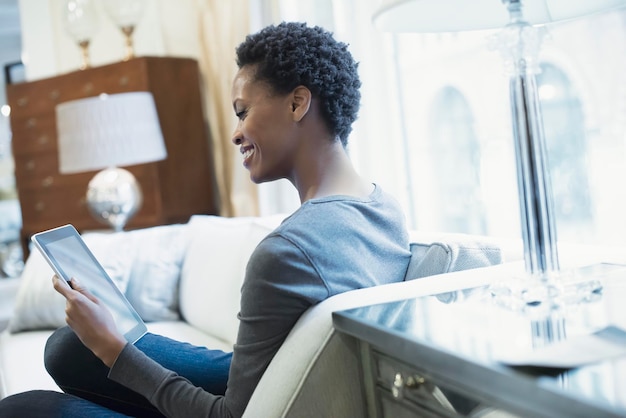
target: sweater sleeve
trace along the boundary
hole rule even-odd
[[[144,396],[167,417],[177,418],[196,417],[233,417],[224,407],[223,396],[214,395],[195,386],[184,378],[165,368],[150,358],[132,344],[127,344],[119,356],[109,373],[109,378]]]

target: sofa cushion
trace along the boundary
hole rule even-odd
[[[46,373],[43,358],[43,353],[46,341],[52,331],[31,331],[14,334],[7,332],[0,333],[0,398],[13,394],[34,389],[60,390],[50,376]]]
[[[147,324],[148,332],[159,335],[165,336],[172,339],[201,347],[226,351],[232,351],[232,344],[226,342],[207,334],[199,329],[183,321],[160,321],[158,322],[152,322]]]
[[[284,219],[284,215],[261,217],[248,217],[228,218],[204,215],[196,215],[191,218],[188,224],[188,247],[182,270],[180,286],[180,305],[181,313],[187,322],[209,334],[233,344],[238,330],[238,315],[240,303],[240,290],[245,273],[247,262],[256,245]]]
[[[61,391],[45,370],[43,361],[45,344],[52,330],[42,330],[40,331],[28,331],[12,334],[6,331],[0,334],[0,399],[13,394],[34,389],[41,389]],[[232,349],[231,345],[210,336],[182,321],[162,321],[147,323],[149,332],[192,344],[226,351]]]

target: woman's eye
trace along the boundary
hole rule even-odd
[[[236,112],[236,117],[240,119],[243,119],[245,117],[246,111],[247,110],[243,110]]]

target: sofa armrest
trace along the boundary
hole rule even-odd
[[[356,404],[363,401],[348,388],[359,377],[349,373],[355,367],[344,367],[343,361],[349,362],[355,355],[352,348],[336,336],[332,323],[332,312],[370,305],[447,292],[484,285],[494,279],[502,276],[502,272],[521,267],[516,263],[511,265],[506,264],[427,277],[420,279],[355,290],[334,296],[311,308],[303,314],[271,362],[259,383],[244,413],[244,417],[268,416],[279,417],[320,416],[360,416],[351,414]],[[329,401],[341,397],[336,394],[346,395],[346,402]],[[317,385],[321,373],[324,377],[325,385]]]
[[[362,404],[360,395],[350,390],[351,382],[344,382],[339,378],[335,379],[332,375],[350,369],[348,359],[355,360],[346,350],[341,351],[342,341],[334,336],[331,316],[333,311],[343,310],[363,306],[471,287],[486,283],[487,275],[470,273],[458,275],[449,272],[487,267],[503,262],[498,243],[488,237],[463,234],[427,233],[412,231],[410,235],[412,256],[403,282],[350,291],[330,298],[311,308],[303,314],[266,370],[246,409],[244,416],[300,416],[304,415],[327,416],[351,416]],[[328,367],[333,363],[340,363],[342,367]],[[439,276],[447,272],[445,281]],[[339,404],[332,399],[343,399]],[[327,384],[319,385],[322,380]],[[329,372],[331,376],[322,375]]]

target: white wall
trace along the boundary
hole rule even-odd
[[[79,48],[66,32],[62,24],[64,0],[19,0],[23,45],[22,57],[26,67],[26,78],[31,81],[80,69],[81,57]],[[161,56],[167,53],[163,39],[162,10],[170,3],[163,0],[147,0],[144,13],[136,28],[133,36],[136,56]],[[125,53],[124,38],[121,32],[108,17],[102,7],[101,0],[95,0],[99,16],[99,25],[89,47],[91,64],[95,66],[121,61]],[[176,10],[184,11],[191,1],[176,0],[177,8],[168,8],[168,18],[178,23]]]

